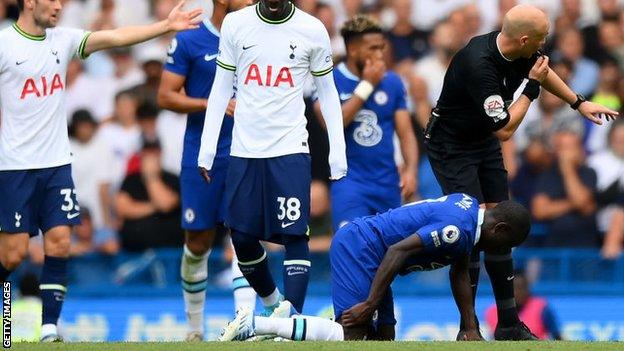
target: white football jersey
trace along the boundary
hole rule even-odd
[[[46,35],[37,37],[27,34],[15,24],[0,31],[0,136],[0,170],[22,170],[55,167],[71,163],[70,148],[67,131],[67,121],[65,101],[66,71],[69,62],[76,53],[84,59],[83,50],[89,33],[82,30],[57,27],[46,30]]]
[[[235,72],[237,78],[236,89],[236,104],[231,152],[232,156],[251,158],[266,158],[298,153],[308,153],[308,134],[306,129],[305,106],[303,99],[303,92],[306,80],[312,75],[320,76],[332,72],[333,64],[329,36],[323,24],[317,19],[293,6],[288,17],[281,21],[271,21],[261,16],[257,4],[229,14],[225,18],[221,28],[220,52],[216,63],[222,68]]]

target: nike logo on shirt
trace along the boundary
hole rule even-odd
[[[282,222],[281,225],[282,228],[286,228],[294,224],[295,222],[286,223]]]
[[[77,217],[81,214],[78,212],[73,214],[68,213],[67,215],[67,219],[72,219]]]
[[[242,49],[245,50],[246,50],[253,47],[257,46],[257,44],[255,44],[253,45],[247,46],[243,46]]]
[[[212,55],[206,54],[204,58],[206,62],[207,60],[208,62],[214,59],[218,56],[218,54],[214,54]]]
[[[20,65],[26,62],[27,61],[29,60],[22,60],[24,61],[19,62],[21,61],[16,61],[16,65]]]

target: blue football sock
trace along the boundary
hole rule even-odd
[[[285,248],[285,257],[283,269],[284,287],[284,296],[286,300],[290,301],[298,313],[302,313],[309,280],[310,260],[310,254],[308,244],[308,238],[304,236],[283,235],[283,241]]]
[[[57,324],[61,311],[66,291],[67,279],[67,258],[45,256],[40,285],[42,304],[42,324]]]
[[[276,286],[268,265],[266,252],[260,243],[258,239],[250,235],[236,231],[232,231],[232,242],[239,260],[239,267],[245,278],[249,284],[257,293],[261,298],[269,296],[276,290]]]

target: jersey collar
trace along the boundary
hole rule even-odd
[[[495,45],[497,49],[498,52],[503,59],[508,62],[512,62],[514,60],[511,60],[504,56],[504,54],[502,53],[498,44],[498,39],[501,33],[498,33],[495,40]]]
[[[350,71],[344,62],[340,62],[337,67],[340,73],[341,73],[347,78],[354,81],[359,82],[360,80],[360,78],[358,77]]]
[[[481,228],[484,220],[484,216],[485,210],[483,209],[479,209],[478,212],[478,217],[476,231],[474,245],[476,245],[479,241],[481,234]]]
[[[292,18],[295,12],[296,7],[293,3],[289,3],[291,4],[291,10],[289,14],[283,19],[275,21],[267,18],[262,15],[259,9],[259,1],[257,5],[256,3],[255,9],[256,13],[260,19],[264,22],[271,24],[281,24],[286,22]]]
[[[41,41],[45,40],[46,36],[45,34],[41,36],[37,36],[29,34],[22,30],[17,24],[18,23],[14,23],[12,26],[19,34],[28,39],[36,41]]]
[[[219,32],[208,17],[206,18],[204,18],[203,23],[208,31],[209,31],[213,34],[218,37],[220,37],[220,33]]]

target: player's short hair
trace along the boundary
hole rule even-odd
[[[24,7],[24,0],[17,0],[17,4],[19,11],[23,11]]]
[[[513,246],[516,246],[522,243],[527,237],[529,233],[531,225],[531,218],[528,210],[522,205],[514,201],[508,200],[499,203],[495,208],[491,210],[496,222],[504,222],[509,225],[510,231],[507,235],[509,235],[511,240],[514,244]]]
[[[358,14],[352,18],[344,24],[341,30],[341,34],[344,39],[346,45],[355,40],[359,39],[366,34],[372,33],[376,33],[383,34],[383,30],[380,24],[376,20],[369,16],[364,14]]]

